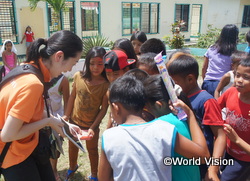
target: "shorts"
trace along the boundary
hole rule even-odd
[[[214,94],[215,90],[217,87],[219,83],[219,80],[204,80],[202,85],[202,89],[205,90],[214,97]]]
[[[26,46],[27,48],[30,47],[30,46],[32,42],[26,42]]]
[[[223,181],[245,181],[249,178],[250,174],[250,162],[247,162],[239,160],[233,157],[226,152],[225,155],[225,159],[232,159],[234,160],[234,164],[232,165],[222,166],[221,169],[222,172],[220,180]]]

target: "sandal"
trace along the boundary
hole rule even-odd
[[[65,181],[68,181],[70,177],[74,176],[73,175],[77,170],[78,169],[78,165],[75,166],[77,167],[73,170],[68,169],[66,176],[66,177]]]
[[[89,181],[98,181],[98,179],[99,178],[90,176],[88,177]]]

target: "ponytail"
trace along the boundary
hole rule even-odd
[[[49,56],[46,56],[44,52],[46,51],[47,45],[47,40],[43,39],[44,38],[40,38],[31,43],[30,50],[29,48],[28,56],[26,61],[27,63],[33,61],[38,65],[38,61],[40,57],[49,58]],[[45,45],[45,47],[40,50],[41,45]]]

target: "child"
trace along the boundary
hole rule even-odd
[[[219,83],[216,89],[215,88],[214,97],[216,99],[218,99],[222,93],[226,91],[229,88],[233,86],[234,80],[234,72],[240,61],[241,60],[246,58],[247,56],[247,54],[245,52],[236,50],[231,56],[232,64],[232,70],[231,70],[225,74],[224,74]]]
[[[121,38],[121,39],[116,40],[113,46],[112,50],[121,50],[125,52],[129,60],[130,59],[135,59],[137,62],[137,57],[132,44],[129,39],[125,38]],[[131,64],[130,68],[133,69],[131,68],[135,68],[135,64]]]
[[[90,49],[86,56],[85,65],[83,71],[75,73],[74,78],[73,90],[72,91],[68,103],[64,118],[71,118],[69,121],[80,126],[84,130],[88,130],[88,135],[93,137],[92,139],[86,141],[87,150],[88,150],[91,168],[91,174],[88,179],[91,181],[97,181],[98,165],[99,156],[98,153],[99,126],[102,120],[106,113],[108,106],[108,101],[106,93],[108,89],[109,83],[105,76],[103,56],[104,56],[106,52],[104,48],[100,47],[94,47]],[[78,168],[77,160],[78,154],[78,149],[73,143],[69,142],[69,159],[70,167],[68,171],[66,177],[66,181],[70,178]]]
[[[183,91],[188,97],[196,114],[196,116],[200,122],[210,153],[214,158],[218,158],[223,157],[226,141],[226,137],[223,131],[223,121],[221,115],[221,111],[219,106],[215,99],[209,94],[205,90],[201,90],[198,85],[197,81],[199,73],[199,69],[197,61],[189,54],[181,53],[176,53],[168,63],[168,67],[169,73],[175,82],[177,84],[181,87]],[[204,179],[206,172],[207,172],[207,177],[211,179],[218,179],[217,175],[219,170],[219,166],[209,166],[208,173],[207,170],[207,165],[200,166],[201,176]]]
[[[140,55],[140,48],[143,43],[147,40],[147,38],[146,34],[142,31],[137,31],[133,33],[130,39],[131,42],[134,48],[135,53],[136,55]]]
[[[22,44],[24,39],[26,40],[26,57],[27,57],[31,43],[35,40],[34,36],[34,32],[31,31],[31,27],[29,26],[27,26],[25,30],[24,35],[20,43]]]
[[[197,125],[195,118],[193,122],[189,122],[185,120],[182,120],[176,119],[176,116],[169,112],[169,97],[164,95],[168,95],[168,93],[163,81],[162,78],[161,79],[159,75],[157,76],[152,76],[144,82],[145,89],[146,91],[146,95],[147,99],[146,106],[150,112],[160,119],[170,123],[176,126],[178,133],[191,140],[190,130],[189,128],[189,124],[193,124]],[[172,180],[175,181],[184,180],[189,181],[199,181],[200,179],[200,174],[199,167],[196,165],[173,165],[172,168]],[[190,103],[187,97],[185,97],[182,91],[178,97],[179,98],[181,98],[187,105],[191,107]],[[179,157],[179,158],[183,157],[183,156],[175,152],[174,153],[174,157]],[[202,133],[199,128],[199,130],[202,138],[205,139]]]
[[[100,170],[99,175],[100,181],[112,180],[135,180],[139,181],[156,180],[171,180],[171,166],[164,164],[163,160],[172,156],[172,149],[188,158],[195,157],[204,157],[209,156],[204,137],[202,138],[202,134],[197,124],[191,124],[191,132],[194,137],[193,141],[189,140],[177,132],[175,126],[165,121],[159,119],[154,121],[146,122],[140,117],[145,104],[145,90],[142,82],[131,76],[126,75],[118,79],[111,85],[109,97],[110,106],[113,117],[119,125],[119,126],[104,131],[102,138],[102,150],[100,162]],[[195,119],[190,109],[183,105],[189,116]],[[171,112],[169,108],[168,112]]]
[[[148,53],[148,52],[152,52],[158,54],[161,52],[162,52],[162,55],[166,55],[166,47],[164,43],[159,39],[155,38],[150,38],[152,39],[149,39],[142,44],[140,50],[141,54]]]
[[[57,113],[58,114],[61,116],[63,116],[66,109],[67,104],[69,96],[69,82],[67,78],[62,74],[57,77],[51,80],[50,83],[50,87],[48,91],[49,96],[50,100],[51,110],[52,108],[52,114],[57,117]],[[60,177],[57,171],[57,161],[60,155],[59,151],[56,150],[55,152],[56,154],[54,159],[51,158],[50,160],[55,177],[56,181],[61,181]],[[64,104],[62,104],[62,99],[63,101]]]
[[[10,71],[11,70],[16,67],[17,63],[17,51],[12,41],[10,40],[5,40],[0,52],[1,56],[2,54],[2,59],[4,64],[5,70],[5,75],[9,73]]]
[[[250,101],[249,97],[250,87],[250,56],[245,59],[241,60],[236,70],[235,77],[235,87],[230,88],[218,98],[218,102],[221,108],[226,107],[227,111],[226,118],[226,123],[232,127],[242,140],[243,140],[248,144],[250,144],[250,139],[249,135],[250,129],[249,125],[250,121],[249,111],[250,107]],[[224,170],[222,170],[221,179],[222,181],[227,180],[245,180],[249,177],[250,167],[250,155],[246,152],[239,146],[228,138],[227,139],[227,144],[225,158],[230,158],[234,160],[234,164],[230,166],[225,166]]]
[[[202,69],[202,77],[204,81],[202,85],[202,89],[205,90],[213,96],[214,96],[214,92],[222,76],[226,73],[231,70],[231,59],[230,57],[232,53],[236,50],[237,50],[237,44],[239,31],[237,27],[232,24],[228,24],[223,27],[223,28],[219,37],[215,44],[210,47],[207,51],[204,56],[205,58]]]
[[[103,57],[103,58],[105,62],[105,70],[107,78],[109,81],[111,83],[117,79],[118,78],[124,75],[127,71],[131,69],[131,65],[135,64],[136,60],[134,59],[128,59],[128,57],[123,51],[119,50],[113,50],[109,52]],[[110,117],[108,121],[107,128],[112,128],[110,127],[115,126],[115,123],[114,123],[112,118],[110,114]]]
[[[154,57],[158,54],[151,52],[147,52],[149,53],[145,53],[140,56],[137,63],[137,67],[142,70],[146,71],[149,75],[152,75],[159,74],[159,73],[158,69],[154,60]]]
[[[214,95],[215,99],[218,99],[219,96],[229,88],[233,85],[234,81],[234,72],[240,60],[246,58],[247,56],[247,54],[245,52],[236,50],[237,51],[232,54],[231,57],[232,62],[231,67],[232,70],[231,70],[225,74],[224,74],[219,83],[215,91]]]
[[[123,51],[119,50],[113,50],[109,52],[103,57],[105,62],[105,69],[107,77],[107,78],[109,81],[111,83],[119,77],[121,76],[129,70],[130,70],[130,66],[133,64],[135,64],[136,60],[134,59],[128,59],[128,57]]]
[[[250,30],[249,30],[246,35],[246,40],[248,44],[248,45],[245,50],[245,53],[246,51],[249,55],[250,53]]]

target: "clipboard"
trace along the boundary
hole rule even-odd
[[[64,133],[71,142],[81,150],[81,151],[86,152],[81,142],[81,141],[78,136],[76,137],[73,135],[72,134],[70,131],[71,130],[75,132],[76,134],[77,136],[77,134],[74,129],[71,129],[68,122],[67,122],[59,115],[56,116],[64,123],[64,126],[62,128]]]

